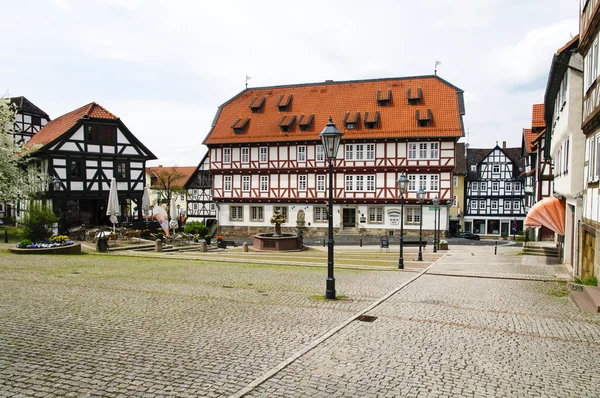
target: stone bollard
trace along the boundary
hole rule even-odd
[[[248,252],[248,244],[249,243],[245,242],[243,244],[243,252],[246,253]]]
[[[207,245],[206,241],[202,241],[201,243],[200,241],[200,251],[203,252],[207,252]]]
[[[155,252],[162,252],[162,241],[161,239],[157,239],[155,242]]]
[[[7,243],[8,243],[8,232],[6,229],[4,232],[4,242]]]

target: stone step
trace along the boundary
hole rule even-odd
[[[591,302],[592,302],[595,309],[595,312],[600,312],[600,289],[596,286],[584,286],[583,289],[584,293],[588,296]]]
[[[593,302],[590,298],[585,292],[581,291],[572,290],[569,291],[569,295],[573,301],[581,311],[589,313],[596,313],[598,312]]]

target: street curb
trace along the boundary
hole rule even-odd
[[[377,307],[389,298],[416,280],[428,271],[432,267],[444,258],[451,251],[448,251],[441,257],[420,273],[385,295],[363,310],[355,314],[317,339],[276,366],[251,382],[245,387],[234,394],[230,395],[230,398],[240,398],[247,394],[260,385],[284,369],[298,359],[315,348],[322,343],[343,329],[351,323],[358,317]]]

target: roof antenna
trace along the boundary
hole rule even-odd
[[[437,69],[438,65],[441,65],[442,64],[441,61],[437,60],[435,62],[435,66],[434,73],[436,77],[437,75]]]
[[[248,89],[248,81],[252,79],[252,77],[250,77],[250,76],[246,74],[245,79],[245,88]]]

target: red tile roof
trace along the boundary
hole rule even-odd
[[[43,146],[52,142],[73,127],[78,121],[80,119],[85,116],[89,118],[100,119],[108,119],[117,120],[119,118],[95,102],[92,102],[57,118],[49,122],[36,134],[32,138],[26,145],[28,148],[39,144]]]
[[[526,148],[528,153],[532,153],[533,151],[533,142],[536,136],[537,135],[532,132],[532,129],[523,129],[523,135],[526,146]]]
[[[462,98],[462,90],[436,76],[415,77],[320,83],[254,88],[245,90],[221,106],[218,110],[214,125],[203,143],[209,145],[213,144],[309,140],[319,140],[318,136],[331,116],[339,129],[344,133],[343,139],[366,139],[409,137],[450,137],[457,138],[463,136],[462,116],[459,109],[463,107]],[[419,110],[421,115],[426,115],[429,108],[432,113],[432,125],[425,127],[417,127],[416,111]],[[347,113],[354,115],[357,111],[361,115],[355,129],[344,129],[344,120]],[[307,118],[310,114],[315,114],[309,131],[300,131],[297,122],[303,114]],[[407,93],[409,87],[414,94],[420,88],[423,94],[421,102],[415,105],[408,104]],[[364,125],[365,112],[372,116],[379,112],[379,119],[374,129],[366,129]],[[281,131],[280,122],[284,116],[291,117],[296,115],[296,120],[287,133]],[[256,97],[261,98],[266,96],[266,100],[259,111],[254,114],[249,106]],[[377,99],[378,90],[386,95],[390,89],[393,96],[387,105],[379,105]],[[286,99],[292,93],[291,102],[285,111],[281,112],[276,104],[282,95]],[[238,120],[250,119],[247,124],[237,135],[232,127]]]
[[[546,130],[545,128],[538,133],[536,132],[535,136],[532,141],[533,144],[537,144],[540,138],[544,136],[546,132]]]
[[[158,177],[162,173],[167,173],[167,175],[176,172],[182,175],[181,177],[173,181],[174,186],[184,187],[188,180],[194,173],[197,167],[195,166],[179,166],[169,167],[160,166],[156,167],[147,167],[145,172],[151,176]]]
[[[535,104],[534,106],[533,104],[532,115],[532,128],[541,127],[546,127],[546,126],[544,118],[544,104]]]

